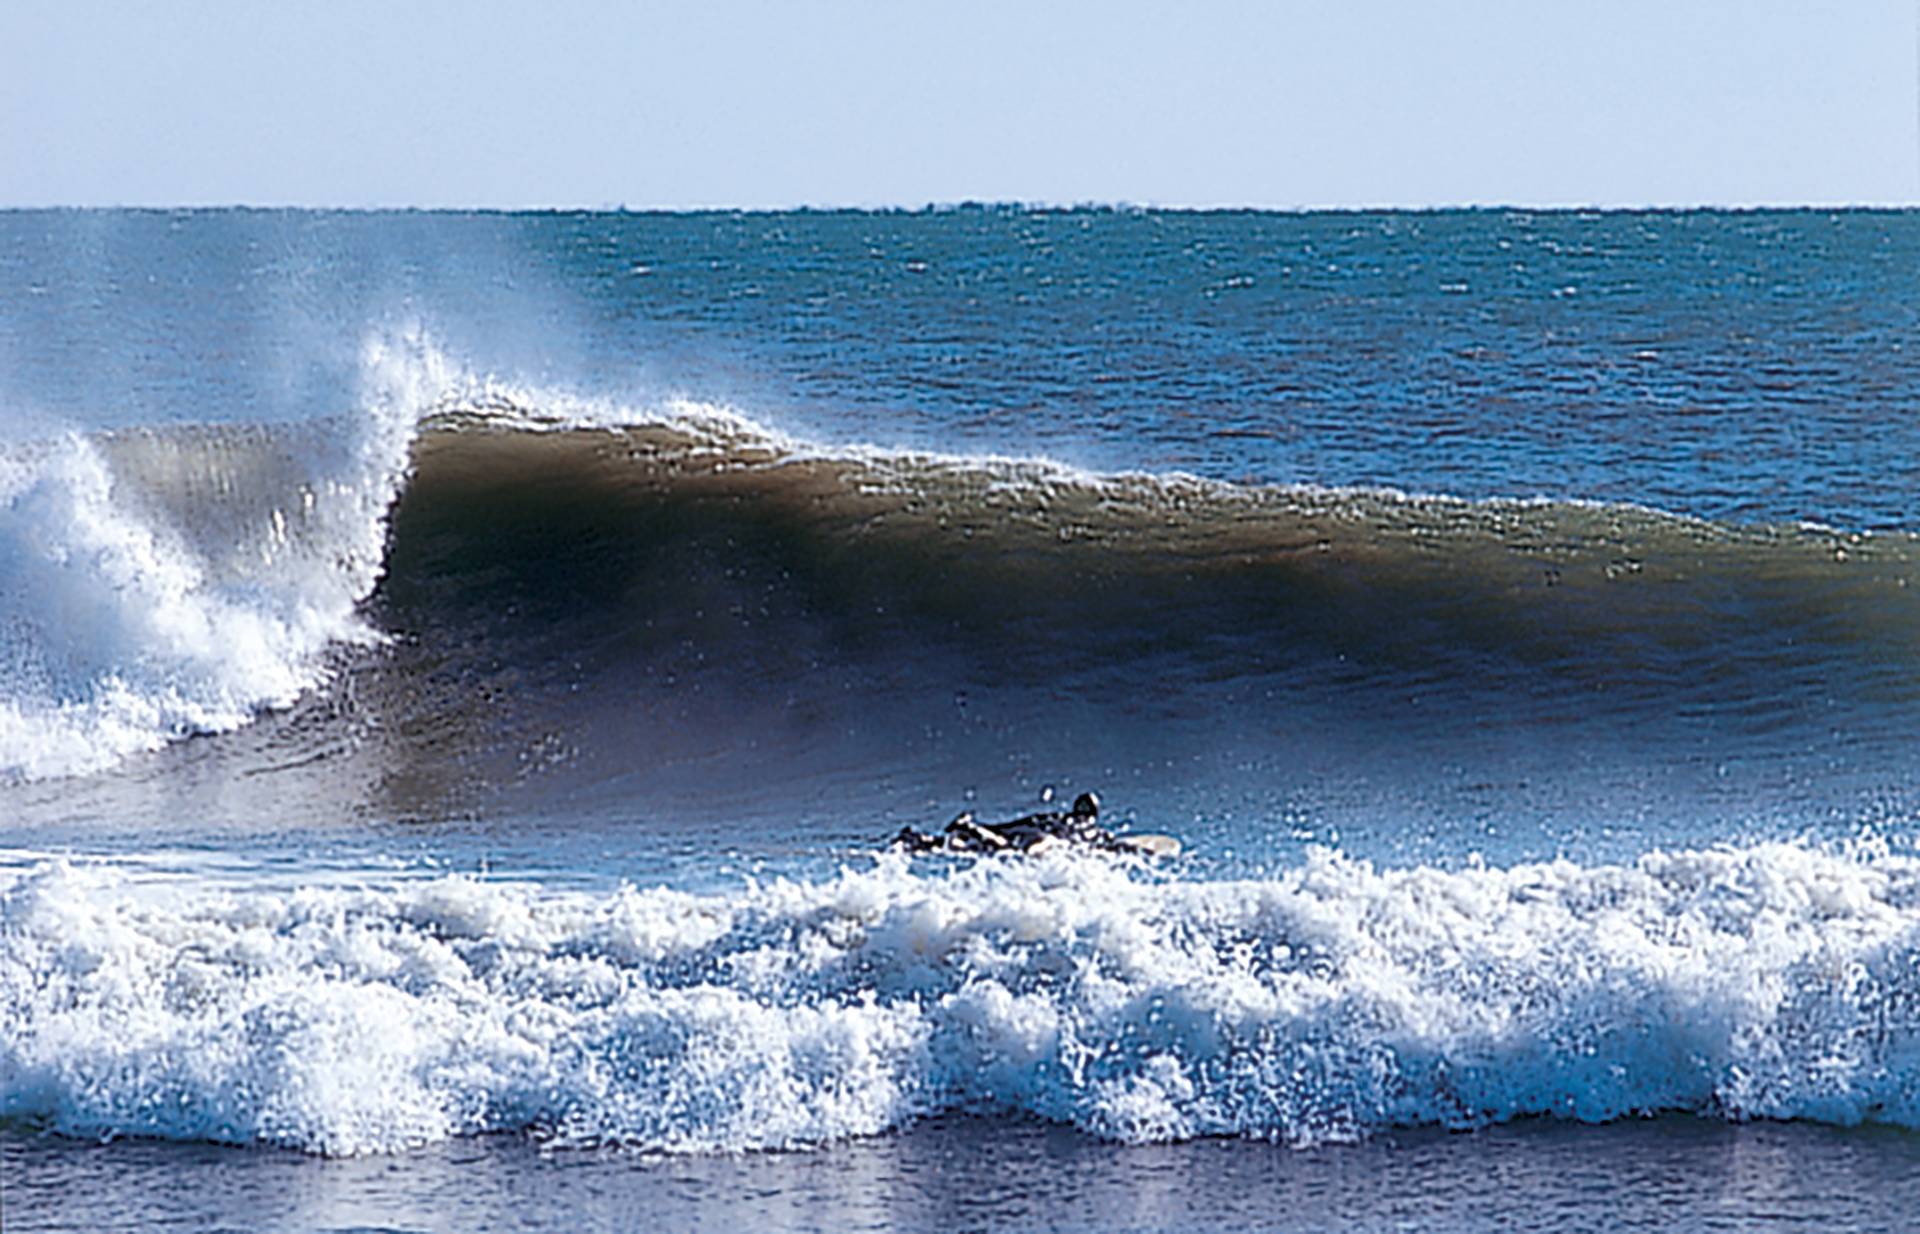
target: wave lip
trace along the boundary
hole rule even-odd
[[[1230,1134],[1304,1144],[1348,1140],[1394,1125],[1467,1128],[1536,1114],[1595,1121],[1660,1112],[1920,1125],[1920,860],[1772,846],[1649,854],[1631,865],[1381,870],[1324,850],[1274,879],[1195,884],[1087,859],[994,860],[930,875],[891,855],[814,885],[781,881],[713,895],[630,888],[599,895],[455,878],[282,896],[138,882],[119,868],[30,861],[0,893],[0,1110],[75,1136],[151,1135],[357,1154],[489,1131],[527,1131],[553,1143],[690,1151],[791,1147],[880,1132],[947,1109],[1027,1113],[1130,1143]]]
[[[387,512],[405,474],[418,407],[409,370],[420,363],[403,341],[369,344],[359,413],[342,421],[275,430],[252,426],[198,427],[79,436],[17,449],[0,458],[0,778],[18,781],[88,773],[187,734],[228,731],[246,723],[264,708],[285,707],[323,678],[335,648],[379,638],[357,611],[383,569]]]

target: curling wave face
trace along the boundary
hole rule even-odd
[[[76,435],[0,453],[0,780],[31,780],[93,772],[179,737],[238,729],[266,708],[284,708],[322,681],[335,651],[378,641],[358,611],[383,568],[386,513],[400,482],[417,415],[397,381],[410,365],[388,342],[368,346],[361,413],[347,421],[296,426],[134,430],[91,438]]]
[[[1709,523],[1630,506],[1232,484],[1172,474],[1093,474],[1043,460],[955,456],[796,441],[725,408],[684,401],[632,408],[473,378],[413,335],[368,348],[361,415],[329,424],[138,431],[56,443],[8,456],[0,711],[15,782],[93,771],[186,735],[251,727],[194,758],[195,774],[223,786],[198,808],[229,809],[232,784],[268,772],[321,812],[408,818],[475,812],[502,792],[690,809],[731,784],[736,812],[833,802],[854,768],[864,782],[913,781],[948,801],[1015,749],[1024,767],[1077,767],[1098,782],[1201,761],[1244,769],[1338,768],[1348,781],[1408,757],[1539,781],[1575,747],[1642,769],[1680,761],[1722,776],[1729,748],[1768,777],[1756,793],[1895,772],[1920,709],[1920,613],[1912,534]]]
[[[1027,1113],[1130,1143],[1233,1134],[1309,1145],[1393,1126],[1467,1127],[1538,1114],[1593,1121],[1663,1111],[1920,1127],[1920,862],[1881,851],[1848,856],[1772,844],[1701,852],[1651,852],[1630,865],[1381,870],[1323,850],[1283,877],[1196,884],[1096,858],[991,859],[934,872],[888,856],[810,884],[779,880],[706,896],[663,889],[589,893],[450,877],[279,895],[14,853],[0,891],[0,1112],[69,1134],[269,1143],[329,1154],[384,1152],[460,1134],[523,1129],[559,1145],[628,1145],[671,1151],[799,1146],[882,1131],[946,1109]]]

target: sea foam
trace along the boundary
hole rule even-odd
[[[1418,1124],[1465,1128],[1536,1114],[1595,1121],[1660,1112],[1920,1125],[1920,861],[1774,845],[1648,854],[1631,865],[1383,869],[1320,849],[1297,868],[1265,879],[1195,883],[1093,858],[995,859],[952,865],[888,854],[816,883],[779,880],[712,895],[625,887],[601,894],[455,876],[278,893],[185,880],[157,882],[130,865],[26,859],[0,879],[0,1113],[87,1138],[131,1135],[281,1145],[328,1155],[383,1152],[463,1134],[522,1130],[559,1145],[627,1145],[669,1151],[787,1148],[870,1134],[950,1109],[1034,1115],[1128,1143],[1226,1134],[1313,1145]]]
[[[404,475],[415,423],[446,381],[445,362],[416,334],[369,341],[356,411],[336,421],[277,434],[246,426],[63,437],[0,454],[0,779],[27,780],[92,772],[183,735],[236,729],[263,708],[286,705],[324,676],[330,648],[376,637],[355,611],[380,576],[387,511]]]

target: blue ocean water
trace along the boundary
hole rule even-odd
[[[415,1163],[442,1188],[458,1146],[537,1187],[552,1161],[696,1161],[747,1150],[778,1188],[790,1149],[867,1171],[1071,1139],[1073,1164],[1177,1151],[1190,1200],[1246,1173],[1219,1145],[1423,1162],[1464,1195],[1494,1153],[1535,1151],[1543,1180],[1586,1140],[1629,1175],[1661,1144],[1683,1155],[1756,1119],[1866,1179],[1904,1177],[1920,1112],[1916,531],[1920,216],[1910,212],[1215,214],[993,207],[906,213],[456,215],[281,212],[20,212],[0,215],[0,1119],[48,1225],[67,1185],[160,1154],[190,1177],[239,1177],[229,1145]],[[1176,834],[1182,858],[912,856],[885,839],[968,810],[1007,817],[1092,788],[1116,829]],[[1107,1200],[1085,1226],[1181,1225]],[[1618,1184],[1603,1177],[1573,1203],[1602,1225]],[[1198,1227],[1260,1211],[1178,1204]],[[286,1226],[237,1201],[216,1223]],[[1470,1203],[1435,1221],[1486,1224]]]

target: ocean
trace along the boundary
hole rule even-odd
[[[1260,213],[964,206],[918,212],[638,213],[0,212],[0,1219],[7,1229],[1903,1229],[1920,1193],[1920,306],[1920,211]],[[1182,856],[910,854],[887,843],[900,828],[1015,817],[1090,790],[1113,830],[1177,836]]]

